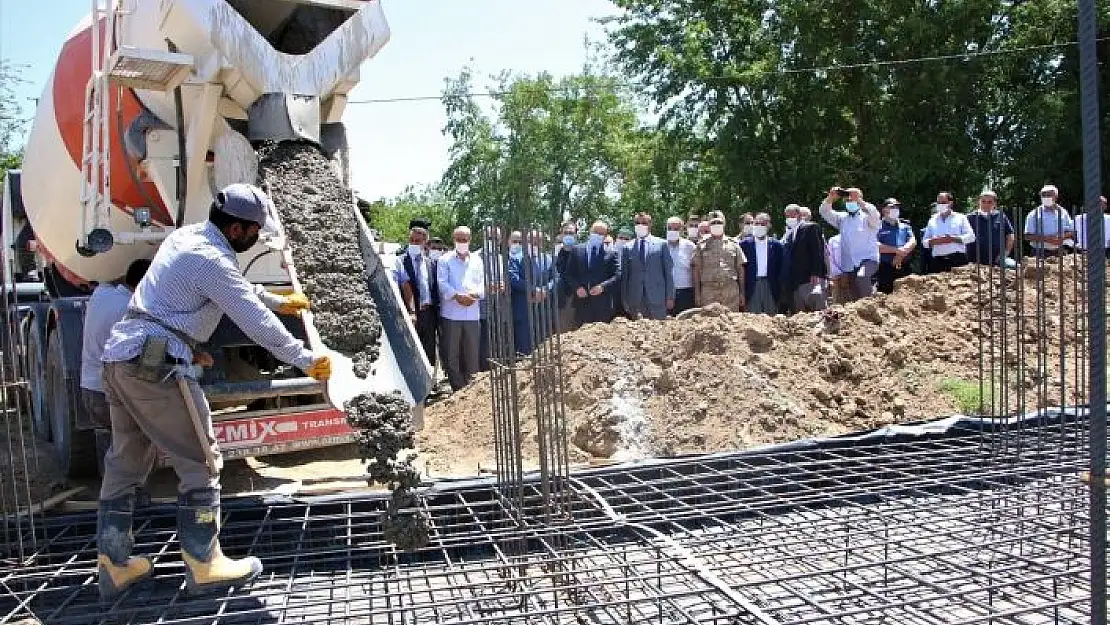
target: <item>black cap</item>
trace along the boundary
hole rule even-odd
[[[431,223],[430,219],[425,218],[421,217],[410,220],[409,225],[409,229],[419,227],[427,230],[431,230]]]

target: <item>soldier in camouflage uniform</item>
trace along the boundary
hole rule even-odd
[[[720,303],[733,311],[741,311],[744,306],[744,265],[747,261],[745,256],[739,245],[733,240],[724,236],[725,222],[723,216],[718,213],[713,215],[710,221],[710,236],[698,242],[692,261],[695,296],[695,306],[701,307],[714,302]]]

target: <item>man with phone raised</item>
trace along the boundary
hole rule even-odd
[[[881,226],[881,215],[874,205],[864,200],[862,192],[858,187],[844,188],[832,187],[818,210],[826,221],[840,232],[841,240],[839,265],[844,273],[842,279],[848,281],[846,292],[852,301],[871,296],[874,292],[873,277],[879,268],[879,250],[877,236]],[[834,204],[842,204],[845,210],[834,210]]]

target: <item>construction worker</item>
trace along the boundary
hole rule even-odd
[[[208,340],[225,314],[248,336],[279,358],[321,381],[330,377],[331,362],[327,355],[314,355],[282,325],[274,313],[295,314],[310,307],[303,294],[273,295],[249,283],[239,270],[236,254],[249,250],[257,241],[272,204],[263,191],[250,185],[234,184],[219,193],[207,221],[179,228],[165,239],[130,301],[126,317],[114,326],[102,355],[104,387],[110,409],[113,442],[106,456],[100,497],[97,540],[99,585],[102,600],[109,600],[153,573],[150,559],[131,556],[134,492],[154,466],[156,448],[164,450],[179,479],[178,531],[186,573],[187,593],[222,589],[248,582],[260,574],[263,566],[256,557],[232,560],[223,555],[218,540],[220,514],[219,477],[222,461],[213,430],[209,408],[191,365],[212,366],[212,356],[196,350],[197,343]]]
[[[744,306],[744,266],[748,261],[736,240],[725,237],[725,219],[721,213],[715,211],[710,220],[710,236],[699,241],[692,261],[695,293],[695,306],[701,307],[714,302],[722,304],[732,311],[740,311]]]

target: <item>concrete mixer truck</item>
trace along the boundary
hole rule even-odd
[[[69,35],[38,105],[21,170],[9,172],[4,184],[2,233],[4,237],[3,286],[11,344],[4,345],[6,365],[27,377],[35,436],[51,443],[61,467],[71,475],[96,474],[98,456],[107,448],[104,432],[96,432],[78,402],[84,308],[94,283],[118,279],[133,260],[152,257],[161,241],[177,227],[205,220],[217,190],[236,182],[257,182],[260,146],[289,141],[315,146],[331,161],[333,175],[349,189],[343,114],[363,62],[376,54],[389,38],[389,29],[378,0],[91,0],[91,15]],[[344,443],[355,437],[343,414],[326,402],[322,387],[302,373],[274,361],[226,318],[204,348],[217,362],[200,380],[213,410],[216,435],[227,458],[255,456]],[[357,217],[368,289],[382,327],[378,356],[372,375],[377,388],[398,391],[418,411],[431,388],[430,368],[383,263],[366,222]],[[289,288],[297,277],[289,254],[272,253],[283,238],[273,233],[238,258],[247,280],[275,291]],[[315,335],[310,321],[302,317],[281,318],[303,340]],[[359,214],[351,194],[350,211]]]

